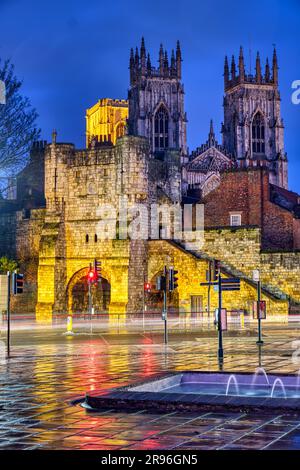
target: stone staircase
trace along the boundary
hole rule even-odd
[[[256,282],[253,281],[251,277],[248,276],[244,273],[228,263],[221,261],[221,271],[226,275],[239,278],[243,280],[253,287],[256,288]],[[278,300],[292,300],[289,295],[288,295],[277,287],[267,284],[262,283],[261,286],[262,292],[273,299]],[[198,259],[209,261],[214,261],[214,258],[203,252],[196,251],[188,249],[185,247],[184,243],[172,240],[168,240],[168,243],[183,251],[188,254],[189,254]],[[300,304],[294,301],[294,305],[297,305],[300,314]]]

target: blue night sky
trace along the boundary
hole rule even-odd
[[[129,80],[128,65],[130,47],[140,45],[141,35],[145,36],[146,48],[151,52],[152,64],[157,61],[160,41],[169,51],[176,46],[176,40],[180,39],[183,57],[183,77],[186,95],[186,109],[188,116],[188,143],[190,151],[207,139],[210,118],[214,119],[217,136],[221,142],[220,130],[222,118],[223,72],[224,55],[238,55],[240,45],[244,46],[246,65],[249,71],[249,50],[252,49],[252,65],[255,60],[256,50],[260,51],[263,62],[266,56],[272,57],[272,43],[276,44],[280,69],[279,76],[282,101],[282,114],[285,125],[285,145],[289,160],[289,173],[290,189],[300,192],[300,182],[298,176],[300,168],[300,142],[298,137],[300,118],[300,106],[291,103],[291,83],[300,78],[300,4],[299,0],[252,0],[248,3],[235,0],[186,1],[162,0],[142,1],[115,0],[110,2],[98,0],[81,1],[77,0],[0,0],[0,58],[10,58],[15,65],[17,75],[24,80],[23,92],[29,97],[39,113],[39,122],[43,138],[49,140],[53,128],[57,128],[59,141],[73,142],[79,147],[84,147],[85,123],[85,110],[102,97],[126,98]]]

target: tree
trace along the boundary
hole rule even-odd
[[[5,99],[0,100],[0,177],[13,176],[25,166],[28,160],[29,152],[34,141],[38,139],[40,134],[40,130],[36,126],[37,113],[31,105],[30,100],[22,95],[20,91],[22,83],[14,74],[14,67],[9,60],[3,61],[0,60],[0,82],[5,90]]]
[[[0,258],[0,274],[6,274],[8,270],[12,272],[17,269],[17,262],[4,256]]]

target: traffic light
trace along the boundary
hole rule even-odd
[[[101,276],[101,261],[98,261],[96,258],[94,261],[94,270],[96,274],[97,272],[97,278],[100,278]]]
[[[13,293],[14,295],[23,293],[24,285],[24,275],[19,273],[14,272],[12,278],[13,289]]]
[[[144,292],[150,293],[151,291],[151,284],[149,282],[145,282],[144,285]]]
[[[211,280],[215,282],[216,280],[217,282],[219,278],[220,266],[220,261],[218,260],[214,260],[212,263],[212,278]]]
[[[92,284],[96,282],[97,280],[97,274],[95,270],[90,267],[90,271],[89,269],[87,277],[88,283]]]
[[[166,289],[166,277],[164,276],[158,276],[156,280],[156,290],[161,291],[165,291]]]
[[[170,292],[174,290],[178,287],[178,279],[176,276],[178,273],[178,271],[173,268],[170,268],[169,271],[169,290]]]

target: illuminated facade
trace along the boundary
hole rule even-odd
[[[206,314],[217,307],[218,295],[212,290],[209,301],[206,287],[200,285],[211,262],[216,258],[222,261],[223,276],[238,276],[241,280],[241,292],[224,294],[224,307],[232,311],[240,310],[249,315],[251,302],[256,298],[256,287],[252,280],[252,270],[260,269],[263,295],[271,315],[286,316],[292,304],[300,307],[300,253],[295,248],[299,240],[300,197],[286,190],[286,159],[283,149],[283,132],[276,83],[265,83],[261,76],[242,86],[232,66],[233,79],[226,76],[225,95],[226,101],[222,144],[217,143],[212,123],[207,142],[189,154],[186,139],[186,119],[181,68],[182,57],[179,43],[169,57],[161,45],[159,53],[159,68],[153,67],[143,40],[140,49],[130,53],[130,85],[128,101],[103,99],[87,112],[87,149],[77,150],[72,144],[58,143],[54,132],[52,142],[39,148],[45,184],[43,188],[45,207],[33,205],[30,197],[17,203],[14,215],[0,218],[0,239],[3,247],[11,229],[16,240],[16,257],[23,260],[25,273],[27,260],[31,260],[33,281],[27,288],[36,307],[37,320],[51,321],[53,313],[85,311],[87,307],[86,273],[94,259],[101,261],[103,278],[93,293],[96,311],[121,315],[142,312],[145,302],[157,307],[160,301],[156,292],[144,298],[144,280],[153,284],[166,263],[178,270],[178,289],[169,297],[169,304],[179,312]],[[100,206],[108,203],[118,212],[120,199],[126,195],[129,208],[141,203],[149,209],[153,203],[180,206],[184,203],[204,202],[208,222],[204,232],[204,244],[191,249],[183,241],[163,240],[160,233],[154,238],[132,240],[120,237],[118,231],[112,239],[104,240],[99,236]],[[276,125],[265,114],[266,96],[272,96],[277,115]],[[242,128],[256,155],[242,154],[240,142]],[[289,238],[289,253],[282,244],[283,236],[275,238],[271,229],[277,223]],[[239,116],[238,127],[230,126],[230,114],[241,103],[245,114]],[[272,152],[263,158],[266,132],[273,138]],[[243,225],[230,227],[231,214],[237,210]],[[242,118],[247,115],[251,103],[251,127],[244,130]],[[263,179],[258,191],[256,182],[262,169]],[[215,208],[223,202],[222,213]]]
[[[86,147],[88,148],[94,145],[106,143],[116,144],[116,140],[125,134],[126,125],[126,121],[128,117],[128,100],[123,100],[104,98],[106,99],[101,99],[93,106],[86,111]]]

